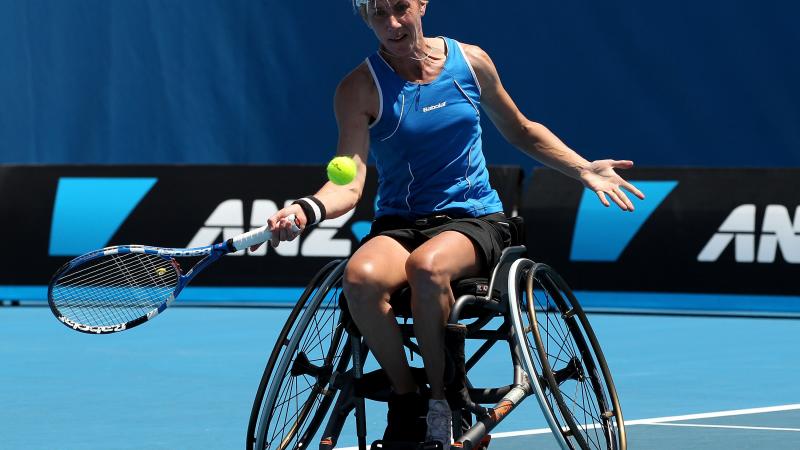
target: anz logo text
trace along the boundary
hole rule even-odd
[[[249,255],[254,256],[263,256],[269,251],[273,251],[282,256],[341,257],[350,257],[353,242],[349,239],[338,239],[334,238],[341,227],[345,225],[355,212],[353,210],[342,216],[321,222],[305,236],[294,240],[281,242],[276,248],[272,248],[268,245],[263,245],[254,252],[248,249],[228,254],[235,256]],[[222,240],[226,240],[245,231],[244,212],[244,207],[242,199],[228,199],[219,204],[210,215],[188,244],[189,248],[211,245]],[[266,219],[279,210],[276,203],[270,200],[255,200],[252,206],[249,224],[251,229],[257,228],[266,224]],[[289,205],[294,200],[288,200],[284,205]]]
[[[714,262],[719,260],[723,252],[730,246],[734,246],[734,258],[737,263],[774,263],[779,248],[785,262],[795,264],[800,263],[800,206],[796,207],[793,219],[789,216],[789,211],[784,205],[767,205],[760,228],[756,227],[756,217],[757,207],[752,203],[739,206],[732,211],[700,252],[696,260],[702,262]]]

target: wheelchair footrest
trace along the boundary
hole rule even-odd
[[[378,440],[371,445],[370,450],[443,450],[443,447],[441,443],[437,441],[425,442],[400,442],[398,441],[394,442]]]
[[[391,382],[387,375],[383,369],[378,369],[365,374],[359,379],[354,379],[355,396],[365,398],[376,401],[387,402],[391,391]],[[422,391],[423,395],[426,395],[427,386],[427,377],[424,368],[412,367],[411,370],[415,381]]]

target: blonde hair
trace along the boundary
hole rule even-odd
[[[367,21],[367,7],[370,2],[374,3],[378,0],[352,0],[352,4],[355,11],[357,11],[365,22]],[[420,6],[427,4],[430,0],[418,0]]]

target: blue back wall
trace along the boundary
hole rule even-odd
[[[261,0],[26,0],[0,0],[0,163],[301,163],[326,161],[335,150],[336,132],[331,97],[339,79],[376,48],[374,37],[349,7],[349,0],[295,1]],[[642,165],[755,166],[800,166],[800,26],[800,2],[708,1],[643,2],[635,0],[571,0],[556,2],[431,1],[425,21],[427,35],[445,35],[482,46],[493,57],[507,89],[528,118],[544,123],[587,158],[629,158]],[[485,124],[488,162],[532,165],[528,159],[505,143],[491,125]]]

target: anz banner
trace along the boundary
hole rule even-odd
[[[315,192],[326,180],[324,166],[0,166],[0,212],[3,234],[19,249],[12,258],[0,259],[0,300],[45,300],[47,285],[52,274],[69,259],[92,250],[112,245],[139,244],[166,247],[192,247],[208,245],[265,224],[268,217],[300,196]],[[230,255],[197,277],[181,295],[180,302],[293,303],[316,271],[332,259],[348,257],[370,229],[377,178],[371,173],[361,201],[352,213],[323,222],[294,241],[281,243],[277,248],[262,246],[254,252],[247,250]],[[490,175],[509,212],[518,209],[523,173],[519,167],[490,167]]]
[[[623,212],[613,205],[607,209],[598,201],[597,196],[574,181],[546,168],[534,171],[524,198],[521,213],[526,219],[528,244],[533,259],[556,267],[575,289],[606,292],[597,300],[610,307],[628,308],[625,299],[636,293],[638,307],[651,300],[656,309],[715,309],[783,312],[800,310],[800,169],[636,169],[623,172],[624,176],[646,194],[643,202],[630,195],[636,209],[633,213]]]

